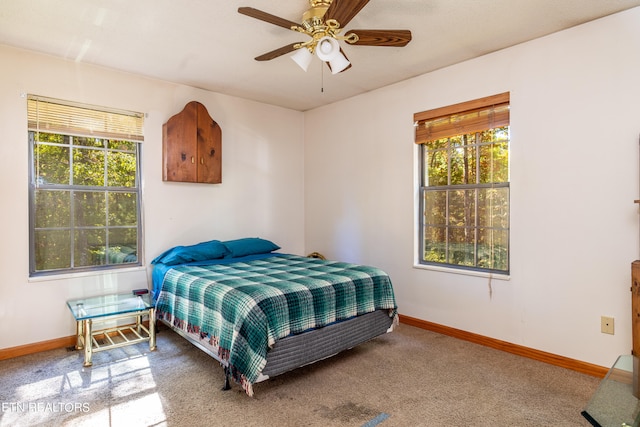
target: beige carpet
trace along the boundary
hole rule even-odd
[[[596,378],[402,324],[394,331],[335,357],[255,385],[253,398],[246,396],[235,383],[230,391],[221,391],[224,381],[222,368],[212,359],[169,330],[163,330],[158,336],[158,351],[152,352],[143,344],[94,354],[94,367],[83,369],[81,353],[62,349],[8,360],[0,361],[0,426],[229,426],[352,426],[356,427],[429,426],[591,426],[580,414],[599,384]]]

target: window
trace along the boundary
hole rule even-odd
[[[416,132],[415,142],[420,145],[420,211],[419,260],[421,264],[446,266],[454,268],[509,274],[509,148],[510,138],[509,115],[509,93],[502,94],[415,114]]]
[[[125,267],[140,264],[141,228],[140,158],[143,114],[108,109],[29,95],[27,100],[30,159],[29,211],[30,215],[30,276]]]

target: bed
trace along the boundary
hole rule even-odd
[[[378,268],[277,252],[281,248],[268,240],[257,238],[244,238],[224,242],[213,240],[190,246],[177,246],[165,252],[152,261],[152,295],[159,320],[218,361],[224,368],[226,389],[231,378],[243,388],[248,395],[253,396],[253,384],[305,365],[334,355],[392,330],[397,323],[397,308],[390,277]]]

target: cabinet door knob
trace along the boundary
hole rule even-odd
[[[195,164],[195,160],[193,156],[191,158],[191,163],[194,164]]]
[[[204,159],[205,158],[201,157],[200,162],[202,164],[204,164]]]

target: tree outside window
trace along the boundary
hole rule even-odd
[[[108,111],[96,111],[95,107],[87,108],[39,97],[29,97],[30,182],[30,239],[31,243],[30,274],[36,275],[141,265],[140,254],[141,231],[140,226],[140,193],[139,154],[141,134],[141,122],[138,137],[131,137],[129,131],[119,136],[120,128],[114,131],[113,116],[122,114]],[[92,127],[83,131],[90,136],[83,135],[78,123],[91,123]],[[86,113],[92,119],[84,122],[81,116]],[[133,115],[140,120],[143,115]]]
[[[421,167],[420,186],[420,263],[507,274],[509,270],[509,146],[510,138],[508,93],[436,110],[416,114],[416,142],[420,144]]]

